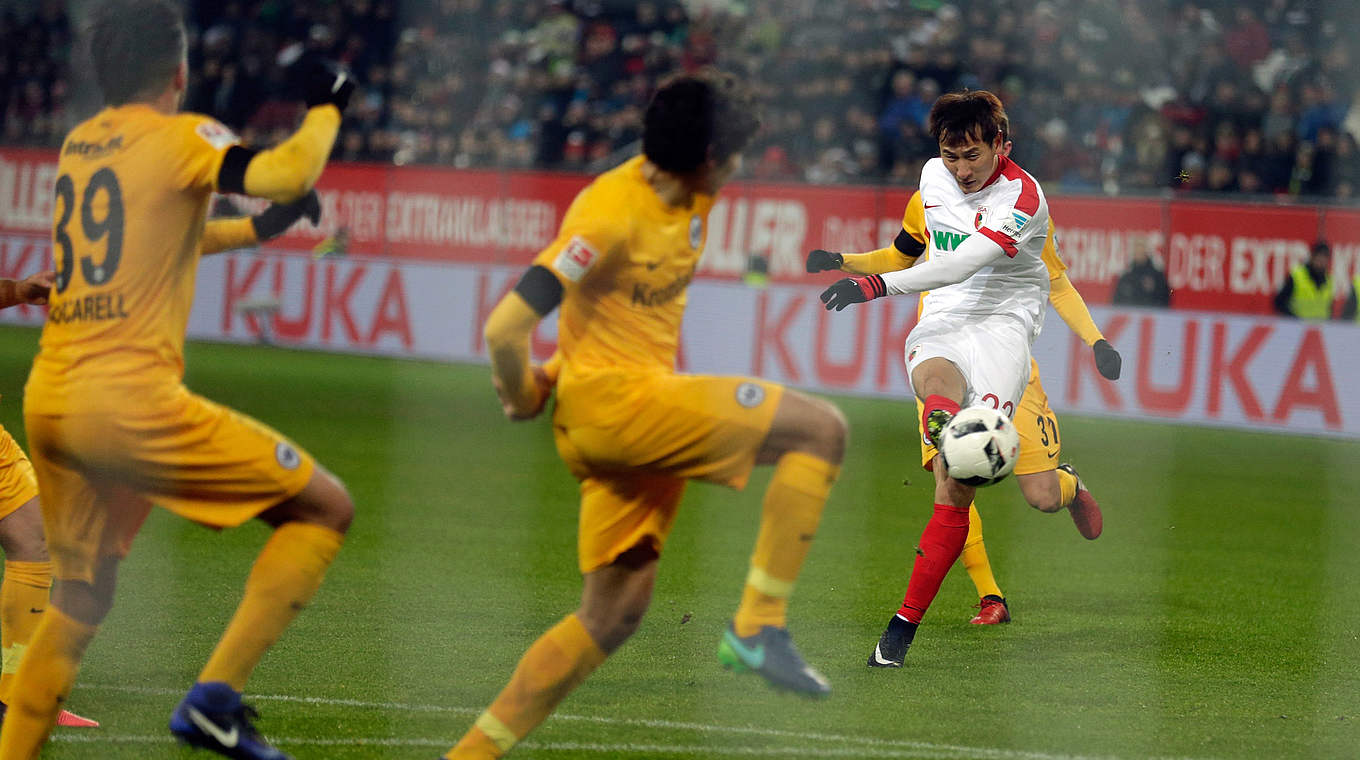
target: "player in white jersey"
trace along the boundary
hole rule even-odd
[[[922,426],[933,441],[960,406],[986,404],[1012,417],[1028,382],[1031,344],[1041,328],[1050,283],[1042,256],[1048,224],[1048,205],[1037,181],[1003,154],[1008,120],[1000,101],[990,92],[979,90],[943,95],[932,107],[927,125],[941,152],[924,166],[919,187],[924,206],[927,232],[935,249],[930,259],[904,271],[840,279],[820,295],[828,311],[882,296],[930,292],[923,300],[921,318],[906,340],[906,363],[913,392],[923,404]],[[949,569],[960,556],[968,532],[968,511],[975,489],[948,477],[943,467],[933,467],[936,484],[934,512],[922,534],[902,610],[888,627],[904,652]]]

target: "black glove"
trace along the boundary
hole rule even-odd
[[[316,190],[312,189],[306,196],[292,203],[286,204],[272,204],[259,214],[251,217],[258,241],[263,242],[282,234],[300,218],[305,216],[315,225],[319,223],[321,215],[321,208]]]
[[[841,253],[819,249],[809,252],[806,261],[806,272],[811,273],[839,270],[843,264],[843,257]]]
[[[886,295],[886,285],[880,275],[869,275],[864,277],[846,278],[839,280],[822,292],[820,297],[826,309],[840,311],[850,304],[861,303]]]
[[[1095,362],[1100,373],[1107,379],[1113,381],[1120,377],[1122,362],[1120,355],[1107,340],[1100,339],[1093,346]]]
[[[343,113],[356,87],[355,83],[343,67],[335,62],[316,57],[303,59],[300,63],[304,100],[308,108],[329,103],[333,104]]]

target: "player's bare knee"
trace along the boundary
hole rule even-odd
[[[1053,471],[1028,475],[1018,475],[1017,479],[1024,497],[1032,507],[1042,512],[1049,513],[1061,510],[1063,506],[1061,502],[1061,491],[1056,477],[1052,477]]]
[[[355,508],[352,498],[343,482],[328,472],[326,474],[332,482],[330,495],[325,504],[325,508],[327,520],[326,525],[343,534],[347,533],[355,513]]]
[[[831,463],[838,464],[842,462],[847,445],[849,434],[849,425],[844,415],[839,408],[832,403],[817,399],[818,414],[813,426],[813,437],[812,446],[815,450],[810,452]]]
[[[38,500],[34,498],[23,505],[0,521],[0,546],[7,560],[25,562],[44,562],[49,559],[44,536],[40,507]]]
[[[52,604],[68,616],[85,624],[95,626],[101,624],[113,606],[115,594],[118,559],[113,557],[103,559],[96,570],[94,583],[78,580],[64,580],[54,577],[50,598]]]
[[[333,474],[318,466],[306,486],[296,496],[265,511],[258,517],[275,528],[289,522],[298,522],[314,524],[329,528],[343,534],[348,531],[355,512],[353,501],[343,483]]]
[[[650,604],[650,587],[640,588],[630,585],[625,587],[613,589],[616,593],[603,597],[587,593],[577,614],[587,631],[604,652],[612,653],[638,630]]]

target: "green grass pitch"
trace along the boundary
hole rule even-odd
[[[1105,506],[1105,535],[1093,542],[1082,541],[1065,514],[1044,515],[1027,507],[1010,481],[980,493],[985,533],[999,581],[1012,603],[1013,624],[984,628],[967,624],[976,597],[961,567],[948,577],[902,670],[869,670],[864,662],[905,588],[912,550],[931,508],[929,480],[919,468],[913,409],[905,403],[838,397],[853,429],[848,459],[791,607],[791,628],[804,654],[830,677],[835,693],[820,703],[772,692],[757,678],[724,672],[713,657],[719,636],[739,597],[768,469],[744,493],[692,484],[662,564],[653,606],[641,630],[516,751],[516,758],[1132,758],[1355,757],[1360,732],[1360,442],[1076,418],[1061,420],[1066,451]],[[496,693],[529,643],[576,604],[574,482],[555,456],[547,420],[512,425],[501,417],[485,367],[325,355],[260,347],[193,344],[188,348],[189,387],[286,431],[347,482],[360,510],[348,543],[316,600],[261,664],[249,688],[267,734],[300,758],[434,758],[454,742]],[[254,524],[218,535],[159,511],[152,514],[123,570],[117,605],[88,654],[70,706],[103,722],[99,730],[58,730],[44,757],[56,759],[194,757],[170,741],[165,721],[223,628],[267,529]],[[0,420],[22,440],[22,384],[38,335],[33,329],[0,329]]]

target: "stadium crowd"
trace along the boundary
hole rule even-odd
[[[1003,98],[1012,116],[1016,159],[1056,190],[1119,193],[1167,187],[1203,192],[1355,197],[1360,188],[1360,84],[1348,29],[1360,11],[1317,0],[1042,0],[1024,11],[1006,0],[700,0],[304,0],[190,0],[192,86],[186,107],[215,116],[254,142],[269,143],[293,128],[301,108],[289,92],[282,51],[310,49],[347,63],[364,85],[336,148],[340,160],[592,171],[636,148],[641,112],[658,78],[713,62],[759,82],[765,104],[764,125],[744,169],[751,178],[825,183],[914,182],[921,163],[936,152],[922,121],[937,94],[962,87],[991,89]],[[71,25],[61,0],[44,0],[25,13],[6,10],[0,24],[0,133],[7,144],[55,144],[71,121]]]

